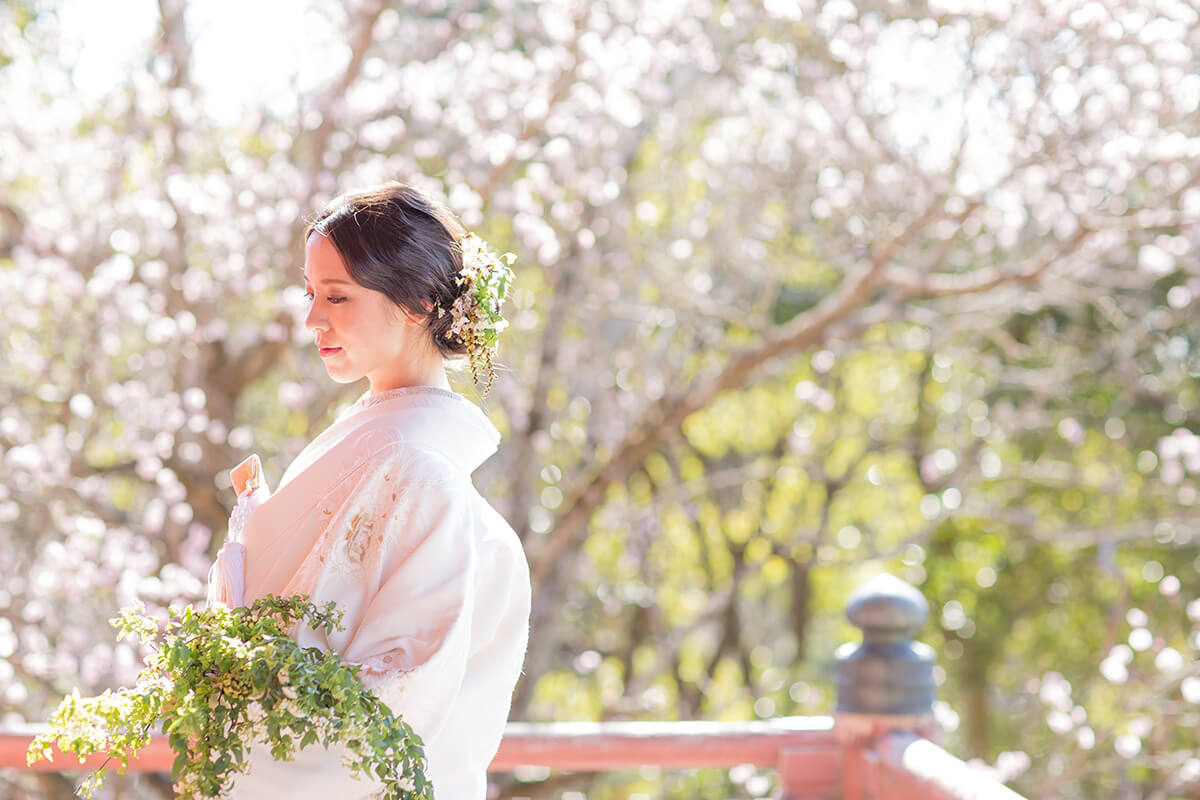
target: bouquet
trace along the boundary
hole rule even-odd
[[[385,789],[375,796],[391,800],[432,800],[432,788],[424,774],[426,763],[421,739],[360,681],[357,665],[344,664],[336,654],[315,647],[301,648],[287,632],[300,622],[328,634],[340,626],[342,615],[331,601],[320,609],[299,595],[287,599],[269,594],[248,607],[171,610],[165,630],[137,604],[110,621],[122,637],[134,636],[151,648],[134,686],[82,699],[77,691],[63,699],[50,718],[50,730],[33,739],[26,761],[52,760],[52,744],[83,759],[98,752],[109,758],[85,779],[76,792],[89,798],[102,783],[110,761],[118,760],[118,772],[126,772],[130,756],[149,744],[152,733],[162,724],[175,757],[172,775],[176,792],[185,800],[218,797],[230,790],[236,773],[244,772],[250,743],[267,744],[274,759],[293,760],[297,749],[316,743],[344,745],[349,753],[342,761],[352,772],[380,778]]]

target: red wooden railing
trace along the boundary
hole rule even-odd
[[[668,768],[731,767],[744,764],[776,770],[778,785],[785,800],[1022,800],[1016,793],[978,773],[934,743],[906,731],[891,731],[863,739],[859,733],[850,741],[832,717],[789,717],[759,722],[708,722],[510,723],[491,769],[500,773],[524,765],[571,771],[612,770],[652,765]],[[25,766],[25,754],[31,740],[44,726],[32,725],[0,730],[0,767],[36,770],[85,770],[99,766],[103,759],[97,756],[80,765],[77,758],[57,754],[54,761]],[[162,735],[130,762],[131,771],[169,771],[174,757]]]
[[[612,770],[654,765],[667,768],[731,767],[746,764],[775,770],[783,800],[1022,800],[1016,793],[978,772],[919,734],[933,731],[934,652],[911,638],[928,617],[928,602],[912,587],[892,576],[882,574],[859,587],[847,600],[847,618],[864,631],[861,645],[845,645],[835,653],[838,713],[833,717],[791,717],[747,723],[702,722],[510,723],[490,769],[504,772],[523,765],[570,771]],[[0,768],[59,770],[93,769],[104,761],[98,757],[82,764],[61,754],[52,762],[25,766],[25,753],[31,741],[45,726],[0,729]],[[165,736],[159,736],[130,763],[133,770],[169,772],[174,761]]]

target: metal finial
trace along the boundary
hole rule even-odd
[[[926,645],[911,639],[929,617],[928,602],[915,588],[895,576],[883,574],[865,583],[852,593],[847,601],[846,614],[851,623],[863,630],[863,642],[843,644],[835,653],[838,693],[837,711],[854,714],[907,715],[931,713],[936,690],[932,672],[935,661],[934,651]]]

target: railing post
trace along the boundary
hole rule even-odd
[[[866,582],[849,596],[846,608],[848,620],[863,631],[861,644],[845,643],[835,651],[837,694],[834,731],[838,740],[847,746],[864,745],[890,730],[905,730],[929,737],[935,734],[933,707],[936,689],[933,677],[935,653],[929,646],[913,640],[914,633],[928,620],[929,606],[923,595],[909,584],[889,574],[883,574]]]
[[[913,641],[913,636],[929,617],[928,602],[914,587],[886,573],[863,584],[848,597],[846,613],[851,623],[863,630],[862,643],[846,643],[835,651],[837,698],[833,730],[837,748],[835,752],[786,749],[780,755],[778,774],[783,800],[866,800],[877,797],[881,787],[878,754],[871,749],[872,744],[889,731],[900,730],[931,738],[936,734],[932,710],[936,690],[933,678],[934,651],[925,644]]]

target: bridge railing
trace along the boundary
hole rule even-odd
[[[846,742],[839,740],[833,717],[788,717],[758,722],[710,722],[510,723],[491,769],[496,772],[507,772],[527,765],[563,771],[608,771],[654,765],[665,769],[720,768],[748,765],[774,770],[781,794],[789,800],[985,800],[1021,800],[1014,792],[978,773],[934,743],[906,731],[887,731],[870,741]],[[49,771],[91,770],[104,761],[97,755],[81,764],[76,757],[56,753],[54,760],[26,767],[25,754],[34,736],[46,728],[42,725],[28,725],[0,730],[0,768]],[[131,772],[170,772],[174,756],[164,735],[156,735],[149,746],[130,761]]]
[[[848,600],[847,615],[863,632],[863,642],[844,646],[837,651],[838,707],[833,717],[785,717],[753,722],[591,722],[509,723],[491,769],[498,773],[529,765],[563,771],[604,771],[651,766],[669,769],[720,768],[748,765],[775,770],[778,790],[784,800],[1023,800],[1018,794],[968,766],[925,736],[933,737],[933,650],[911,638],[928,617],[927,602],[914,588],[886,574],[860,587]],[[76,757],[56,753],[54,760],[26,766],[25,754],[31,741],[46,725],[0,728],[0,768],[58,771],[90,770],[104,762],[98,755],[81,764]],[[170,772],[174,757],[165,736],[159,735],[129,763],[131,771]]]

